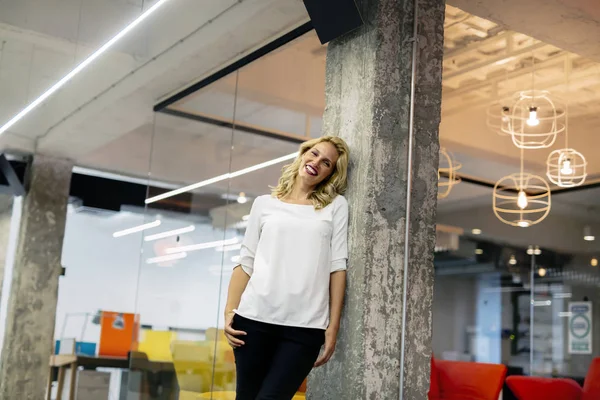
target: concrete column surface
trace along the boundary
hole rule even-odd
[[[20,229],[14,265],[13,278],[9,300],[5,335],[0,368],[0,400],[39,400],[45,397],[49,368],[49,357],[52,351],[59,278],[61,271],[61,258],[72,167],[73,163],[36,154],[30,166],[26,183],[27,193],[24,198]]]
[[[420,16],[418,42],[411,220],[411,232],[408,240],[410,258],[407,297],[407,325],[402,325],[403,283],[407,181],[413,22],[414,11],[413,0],[356,0],[366,24],[362,28],[330,43],[327,55],[326,86],[326,107],[323,132],[345,138],[351,149],[351,167],[347,197],[350,205],[348,286],[342,324],[334,357],[325,367],[314,371],[309,380],[308,400],[375,400],[400,399],[400,371],[404,368],[404,400],[426,400],[430,369],[433,284],[433,260],[437,198],[437,179],[443,50],[443,28],[445,5],[444,0],[421,0],[418,11]],[[401,366],[401,340],[403,329],[406,333],[405,363]]]
[[[13,196],[8,194],[0,194],[0,298],[1,300],[6,259],[9,241],[11,222],[13,207]]]

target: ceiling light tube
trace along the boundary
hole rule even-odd
[[[195,231],[195,226],[191,225],[186,227],[172,230],[152,235],[146,236],[144,240],[147,242],[156,240],[173,236],[180,235],[188,233]]]
[[[572,293],[555,293],[554,292],[553,297],[559,299],[572,298]]]
[[[0,128],[0,136],[20,120],[63,86],[75,76],[84,69],[96,59],[104,53],[118,41],[142,22],[169,0],[160,0],[147,10],[93,53],[57,82],[45,92],[14,116]]]
[[[571,312],[559,312],[558,315],[560,317],[565,317],[569,318],[573,316],[573,313]]]
[[[182,259],[187,257],[187,253],[183,252],[179,253],[178,253],[162,256],[150,258],[147,259],[147,264],[155,264],[170,261]]]
[[[237,251],[241,250],[242,245],[240,244],[242,243],[237,243],[239,244],[236,244],[224,246],[217,247],[215,250],[219,252],[224,252]]]
[[[227,173],[207,180],[202,181],[174,190],[146,199],[144,203],[149,204],[187,192],[225,180],[230,179],[280,163],[298,157],[298,151],[272,160],[257,164],[253,166],[240,170],[231,173]]]
[[[534,307],[547,306],[551,306],[553,301],[549,300],[534,301],[533,300],[531,301]]]
[[[231,238],[233,239],[222,240],[191,245],[175,247],[170,248],[166,249],[166,253],[170,254],[200,250],[222,247],[223,246],[232,245],[238,243],[238,238]]]
[[[138,226],[119,231],[113,233],[113,237],[116,238],[143,231],[149,229],[151,229],[157,227],[161,225],[161,220],[157,220],[150,223],[143,224]]]

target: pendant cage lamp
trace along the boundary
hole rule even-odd
[[[564,121],[565,113],[564,103],[558,99],[551,96],[550,92],[541,90],[533,90],[520,91],[517,96],[517,100],[509,107],[502,109],[502,116],[507,122],[502,125],[502,132],[511,136],[512,140],[516,147],[524,149],[538,149],[551,147],[555,142],[558,135],[566,130]]]
[[[560,187],[574,187],[582,185],[585,181],[587,176],[587,162],[584,156],[579,152],[570,148],[566,148],[553,151],[549,154],[547,161],[547,176],[550,181]]]
[[[524,149],[521,149],[521,167],[520,172],[506,176],[497,181],[494,187],[493,196],[493,209],[494,213],[499,220],[504,223],[512,226],[526,228],[539,223],[545,219],[549,213],[551,208],[551,195],[550,188],[546,180],[540,176],[524,172],[523,167],[524,163],[523,156]]]
[[[513,97],[507,97],[499,99],[489,104],[486,111],[486,124],[491,131],[501,136],[508,136],[510,118],[506,114],[510,113],[511,106],[514,104],[517,99]]]
[[[457,175],[457,171],[462,167],[461,163],[457,162],[452,153],[449,152],[442,146],[439,151],[438,183],[438,199],[442,199],[448,197],[453,187],[457,184],[461,182],[461,178]]]
[[[583,154],[569,147],[569,129],[568,102],[565,107],[566,113],[565,118],[565,147],[561,149],[552,151],[549,155],[546,162],[547,168],[547,178],[557,186],[566,188],[580,186],[585,182],[587,175],[587,162]],[[567,72],[566,78],[567,94],[569,91],[569,76]]]

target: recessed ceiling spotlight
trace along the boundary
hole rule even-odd
[[[587,241],[593,241],[595,240],[595,236],[592,234],[591,227],[589,226],[585,226],[584,229],[584,240]]]
[[[541,248],[540,250],[539,246],[529,246],[527,250],[527,254],[530,255],[541,255],[542,253]]]

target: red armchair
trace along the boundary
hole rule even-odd
[[[434,360],[432,357],[431,374],[431,381],[429,395],[429,400],[498,400],[506,376],[507,368],[503,365],[465,362]]]
[[[581,400],[582,389],[574,380],[568,379],[555,379],[538,377],[518,376],[509,376],[507,379],[507,385],[516,397],[520,400]]]
[[[540,377],[511,376],[507,378],[507,384],[511,390],[519,400],[596,400],[600,399],[600,358],[595,358],[592,362],[586,377],[583,389],[574,381],[570,379],[544,378]]]
[[[595,400],[600,399],[600,357],[593,359],[593,360],[587,374],[584,384],[582,396],[582,400]]]

